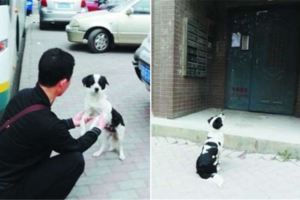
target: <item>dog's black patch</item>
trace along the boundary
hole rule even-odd
[[[95,82],[94,78],[92,74],[91,74],[87,76],[82,79],[82,82],[84,86],[89,88],[90,87],[95,83]]]
[[[223,126],[222,119],[223,118],[218,117],[213,123],[213,128],[218,129],[219,129]]]
[[[124,126],[125,126],[125,124],[123,118],[120,113],[113,108],[111,112],[112,116],[111,124],[110,124],[105,128],[108,130],[112,132],[113,132],[117,131],[114,129],[120,124]]]
[[[217,165],[214,165],[214,162],[215,164],[217,158],[218,150],[216,147],[212,147],[208,149],[207,148],[207,153],[201,153],[197,160],[196,164],[196,168],[197,172],[201,178],[207,179],[213,176],[214,173],[217,173]]]
[[[214,118],[212,117],[208,119],[208,123],[210,123],[210,121]]]
[[[101,76],[98,82],[99,85],[101,86],[102,90],[105,89],[106,85],[109,85],[107,80],[106,77],[102,76]]]

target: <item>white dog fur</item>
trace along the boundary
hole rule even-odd
[[[119,159],[124,160],[125,158],[123,147],[123,142],[125,134],[125,125],[122,116],[113,108],[111,104],[107,99],[107,97],[105,93],[108,83],[105,77],[98,74],[92,74],[87,76],[82,80],[83,84],[86,88],[87,93],[86,94],[84,106],[84,114],[81,121],[81,135],[83,135],[86,131],[84,120],[89,117],[93,116],[97,116],[93,121],[90,127],[94,127],[99,120],[99,115],[102,114],[108,127],[114,130],[103,129],[100,138],[102,142],[100,145],[100,149],[92,155],[96,157],[100,156],[103,152],[108,151],[112,151],[116,149],[119,153]]]

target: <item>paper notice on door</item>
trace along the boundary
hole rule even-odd
[[[232,38],[231,47],[240,47],[241,38],[241,34],[238,32],[236,33],[232,33]]]

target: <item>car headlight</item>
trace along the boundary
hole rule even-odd
[[[70,26],[73,27],[79,27],[80,25],[78,21],[74,19],[72,21],[71,19]]]

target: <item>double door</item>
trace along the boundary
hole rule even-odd
[[[299,55],[299,25],[299,11],[292,9],[271,8],[273,9],[266,9],[234,12],[231,17],[231,40],[229,47],[226,98],[226,107],[235,109],[284,114],[293,114],[294,108],[298,73]]]

